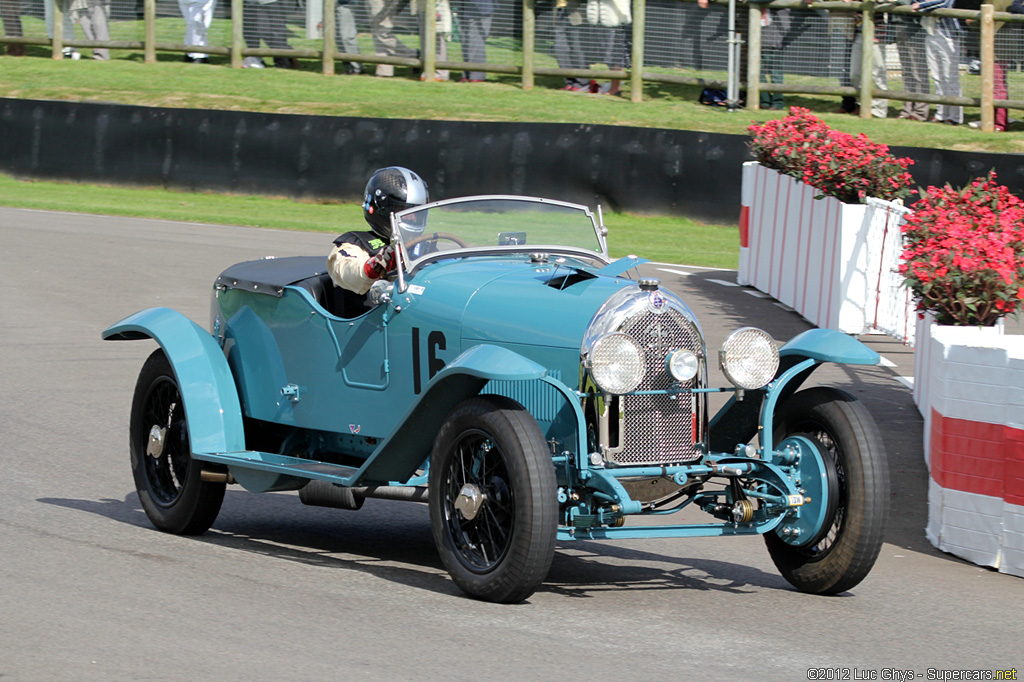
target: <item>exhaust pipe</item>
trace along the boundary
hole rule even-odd
[[[299,496],[302,503],[308,505],[353,510],[359,510],[366,498],[385,499],[426,503],[428,499],[428,491],[426,487],[378,485],[374,486],[346,487],[320,480],[311,480],[299,490]]]

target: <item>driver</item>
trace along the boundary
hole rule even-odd
[[[366,185],[363,204],[364,216],[370,227],[370,231],[350,231],[333,240],[334,246],[327,259],[328,270],[335,285],[358,294],[365,294],[375,280],[385,276],[395,265],[395,245],[392,240],[391,213],[428,202],[428,192],[426,184],[417,174],[403,167],[392,166],[375,171]]]

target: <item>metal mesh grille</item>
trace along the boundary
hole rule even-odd
[[[632,395],[623,397],[622,408],[624,415],[622,438],[622,450],[611,458],[621,464],[664,464],[686,462],[698,459],[701,455],[694,442],[694,425],[700,423],[704,398],[702,394],[683,393],[676,396],[658,395]],[[661,314],[647,312],[630,319],[621,330],[636,339],[645,352],[646,360],[645,377],[637,391],[668,390],[674,382],[665,365],[665,357],[668,351],[681,348],[689,349],[700,357],[702,352],[701,338],[694,326],[682,315],[673,309]]]

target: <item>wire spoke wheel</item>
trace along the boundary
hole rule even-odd
[[[144,424],[150,424],[146,456],[144,460],[146,477],[155,501],[164,506],[173,504],[181,494],[191,461],[187,432],[184,426],[184,413],[179,392],[173,380],[167,377],[160,377],[151,386],[145,400]]]
[[[157,350],[149,357],[140,373],[133,400],[130,430],[131,463],[137,491],[144,510],[154,525],[161,530],[182,534],[201,534],[211,526],[219,511],[225,491],[225,483],[202,482],[202,465],[192,457],[183,399],[171,365],[162,350]]]
[[[451,412],[435,439],[430,468],[430,515],[435,544],[454,582],[470,596],[494,602],[518,602],[532,594],[545,578],[553,556],[557,517],[554,472],[544,439],[534,419],[516,402],[496,396],[483,396],[464,401]]]
[[[871,569],[880,551],[889,510],[889,478],[887,461],[878,429],[867,410],[852,396],[840,390],[826,387],[816,387],[796,393],[779,408],[775,420],[776,444],[794,433],[814,438],[836,474],[829,477],[830,494],[835,496],[835,511],[827,515],[828,528],[819,529],[807,546],[795,546],[772,531],[764,536],[770,555],[784,577],[799,590],[819,594],[835,594],[848,590],[861,582]]]
[[[455,458],[445,485],[445,511],[448,529],[454,546],[459,550],[457,556],[469,570],[481,572],[490,570],[504,558],[514,529],[514,493],[509,484],[509,475],[503,454],[484,433],[474,430],[464,433],[456,448]],[[460,501],[470,498],[479,499],[480,507],[473,509],[472,499],[459,505]]]

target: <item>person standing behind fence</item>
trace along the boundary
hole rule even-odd
[[[74,0],[71,6],[75,21],[81,25],[87,40],[106,41],[110,40],[109,30],[110,0]],[[97,60],[109,60],[109,48],[93,48],[93,58]]]
[[[0,18],[2,18],[4,30],[4,35],[11,37],[23,37],[23,31],[20,10],[20,0],[0,0]],[[6,47],[6,53],[10,56],[24,56],[25,51],[24,45],[15,43],[9,43]]]
[[[354,14],[349,6],[351,0],[338,0],[336,7],[336,44],[341,52],[352,54],[360,54],[357,38],[357,28]],[[358,74],[362,72],[362,64],[358,62],[346,62],[344,68],[345,74]]]
[[[830,74],[835,75],[841,87],[852,87],[850,76],[851,53],[852,45],[855,35],[855,20],[852,14],[848,12],[839,12],[828,10],[828,22],[830,45],[829,66]],[[857,112],[856,96],[844,95],[837,113],[844,114],[853,114]]]
[[[761,8],[761,72],[760,81],[780,84],[784,82],[783,59],[783,47],[791,28],[792,11],[788,9],[773,10],[768,8]],[[761,91],[759,107],[763,109],[780,110],[784,109],[784,97],[782,93]],[[760,3],[768,0],[751,0],[752,3]]]
[[[853,86],[859,90],[861,83],[861,69],[863,45],[862,16],[859,12],[854,14],[855,26],[855,36],[851,47],[850,68],[850,79]],[[872,80],[875,87],[883,89],[887,89],[887,72],[884,54],[876,34],[872,49]],[[873,117],[882,118],[887,118],[888,100],[874,97],[871,101],[871,112]],[[852,0],[843,0],[847,3]]]
[[[929,15],[921,19],[922,26],[926,34],[925,44],[926,56],[929,72],[935,85],[935,91],[937,95],[948,97],[959,97],[961,93],[959,78],[960,42],[962,31],[958,20],[954,17],[937,17]],[[953,125],[963,124],[963,107],[958,105],[938,104],[933,121]],[[938,9],[953,9],[954,0],[926,0],[922,2],[914,2],[910,7],[921,12],[929,12]]]
[[[579,0],[555,0],[554,31],[554,41],[553,50],[559,69],[586,69],[581,34],[583,18]],[[566,77],[563,89],[570,91],[589,91],[589,81],[576,77]]]
[[[463,62],[481,64],[486,63],[486,42],[489,36],[495,7],[495,0],[463,0],[458,14]],[[461,82],[481,82],[485,80],[486,74],[480,71],[465,71]]]
[[[917,17],[894,13],[890,18],[890,27],[893,32],[900,60],[903,84],[903,88],[907,93],[929,94],[928,68],[925,53],[925,33]],[[930,110],[928,103],[907,100],[904,104],[897,118],[927,122]],[[908,6],[912,4],[912,0],[898,0],[897,4]]]
[[[74,40],[74,26],[71,8],[71,0],[57,0],[61,2],[62,18],[62,38],[65,40]],[[44,20],[48,38],[53,39],[54,0],[48,0],[43,2],[44,8]],[[76,60],[80,59],[80,54],[76,48],[65,46],[62,51],[62,57]]]
[[[207,34],[212,21],[213,15],[216,5],[216,0],[178,0],[179,7],[185,22],[185,34],[184,39],[186,45],[207,46]],[[191,63],[209,63],[208,54],[200,52],[187,52],[183,61]]]
[[[282,0],[247,0],[243,6],[243,35],[247,48],[258,49],[262,39],[270,49],[286,49],[290,47],[287,41],[286,11]],[[294,68],[298,65],[293,57],[274,57],[274,66],[282,68]],[[264,63],[261,57],[249,56],[243,60],[242,66],[246,68],[264,68]]]
[[[611,70],[629,69],[631,65],[632,25],[631,7],[629,0],[588,0],[586,6],[586,18],[595,33],[598,46],[596,61],[606,63]],[[596,80],[590,80],[589,92],[597,94],[621,95],[621,82],[617,79],[600,86]]]
[[[1001,22],[995,22],[994,47],[993,98],[999,100],[1008,98],[1007,73],[1011,63],[1019,60],[1022,37],[1022,24]],[[1024,14],[1024,0],[993,0],[993,9],[997,12],[1008,12],[1016,14]],[[1007,108],[997,107],[994,111],[994,131],[1005,132],[1009,123]]]
[[[448,0],[435,0],[435,13],[433,19],[435,23],[435,57],[437,61],[447,61],[447,44],[451,38],[453,24],[451,9]],[[420,36],[420,54],[426,54],[426,21],[430,20],[425,15],[425,7],[426,3],[422,0],[414,0],[412,5],[414,13],[418,15],[418,24]],[[434,80],[439,81],[449,81],[450,72],[445,69],[435,69]],[[421,74],[420,79],[425,80],[425,74]]]
[[[419,58],[419,52],[400,41],[394,33],[394,18],[400,10],[408,5],[408,0],[367,0],[372,38],[376,55],[400,58]],[[394,73],[394,66],[390,64],[377,64],[375,74],[379,77],[392,77]]]

